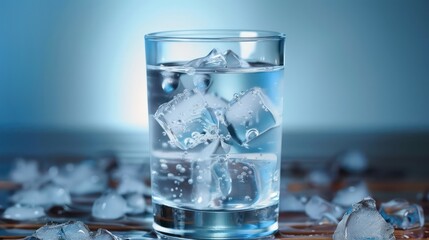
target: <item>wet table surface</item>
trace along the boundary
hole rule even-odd
[[[0,219],[0,239],[23,239],[27,236],[30,236],[35,230],[49,222],[65,222],[69,220],[78,220],[82,221],[89,226],[90,230],[94,231],[100,228],[104,228],[125,239],[157,239],[151,228],[152,221],[151,214],[147,213],[142,215],[134,216],[128,216],[118,220],[101,222],[91,217],[88,209],[76,208],[72,210],[59,207],[53,207],[48,212],[48,216],[33,222],[22,222]],[[334,224],[320,224],[311,220],[302,212],[281,212],[279,218],[279,230],[276,234],[264,239],[331,239],[336,227]],[[374,192],[393,192],[397,194],[405,189],[412,192],[422,189],[428,189],[429,183],[421,183],[416,182],[412,183],[392,183],[394,182],[382,183],[368,183],[369,188]],[[429,224],[427,221],[424,227],[410,230],[395,230],[395,235],[396,239],[429,239]],[[13,183],[7,182],[0,182],[0,190],[7,193],[16,187]],[[428,218],[429,204],[427,201],[420,202],[426,213],[426,222]],[[308,187],[308,186],[300,184],[290,184],[288,187],[295,190]],[[89,202],[94,200],[95,196],[84,199],[77,199],[80,204],[85,201]],[[149,202],[151,197],[147,197]]]

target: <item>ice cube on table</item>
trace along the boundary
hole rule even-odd
[[[120,240],[122,239],[118,237],[113,234],[109,231],[104,229],[98,229],[96,233],[94,234],[92,239],[95,240]]]
[[[47,184],[41,188],[40,192],[44,194],[48,200],[47,204],[59,205],[63,205],[70,204],[71,202],[71,197],[69,191],[63,187],[59,186],[55,184]]]
[[[365,239],[378,240],[391,240],[395,239],[393,227],[388,223],[382,217],[377,210],[375,201],[371,198],[366,198],[361,201],[357,203],[353,204],[353,207],[347,211],[343,218],[339,223],[334,233],[333,238],[335,240],[361,240]]]
[[[393,200],[381,204],[379,211],[381,215],[385,220],[396,228],[407,229],[418,228],[423,226],[425,222],[424,215],[422,207],[416,204],[412,204],[407,201],[403,199],[393,199]]]
[[[160,106],[154,115],[154,117],[166,133],[173,144],[183,150],[191,149],[200,144],[212,141],[219,138],[219,130],[217,118],[214,114],[213,110],[210,105],[212,101],[217,103],[215,104],[221,104],[222,100],[218,99],[214,100],[212,95],[203,95],[187,89],[186,89],[181,93],[177,94],[170,102],[165,103]]]
[[[11,201],[15,203],[30,205],[44,205],[48,203],[49,203],[49,196],[48,196],[39,190],[37,189],[22,189],[11,196]]]
[[[90,240],[92,239],[89,228],[83,223],[79,221],[73,222],[75,221],[72,221],[62,227],[62,232],[63,238],[61,239],[70,240]]]
[[[231,50],[228,50],[222,53],[217,49],[215,48],[210,51],[210,53],[204,57],[195,59],[190,61],[183,66],[190,67],[198,69],[213,68],[219,69],[224,68],[246,68],[251,67],[246,61],[242,59],[235,53]]]
[[[90,161],[84,162],[77,164],[68,164],[63,168],[53,172],[50,177],[53,182],[68,189],[71,194],[80,195],[103,192],[107,187],[107,181],[108,181],[106,173],[97,168]]]
[[[122,196],[117,193],[113,191],[109,191],[94,201],[92,208],[92,216],[96,218],[103,219],[116,219],[120,218],[124,216],[127,210],[127,202]]]
[[[248,90],[235,98],[230,102],[225,114],[225,117],[228,124],[228,129],[233,139],[243,146],[246,146],[251,141],[260,135],[275,127],[279,126],[280,122],[280,117],[277,111],[275,110],[270,101],[261,88],[255,87]]]
[[[79,221],[70,221],[65,223],[55,224],[47,224],[43,226],[36,230],[34,234],[26,239],[30,240],[34,239],[43,240],[120,240],[121,238],[117,237],[108,231],[104,229],[98,229],[96,233],[92,233],[89,229],[83,222]]]
[[[33,237],[35,237],[41,240],[61,240],[65,238],[63,238],[62,227],[68,224],[68,221],[67,223],[57,224],[47,224],[37,229],[33,235]]]
[[[305,206],[303,202],[295,196],[291,194],[288,193],[280,197],[280,211],[298,212],[302,212],[305,211]]]
[[[146,203],[143,195],[138,193],[130,193],[132,194],[127,194],[125,197],[127,203],[128,209],[127,208],[127,213],[134,214],[139,214],[145,212],[146,208]]]
[[[40,174],[38,162],[34,160],[16,159],[15,161],[15,165],[14,167],[10,173],[10,177],[12,181],[19,183],[31,183],[35,180],[39,179],[40,178]]]
[[[333,179],[331,175],[327,170],[324,170],[318,169],[310,172],[307,176],[308,181],[313,185],[316,186],[328,186],[332,183]]]
[[[3,214],[3,218],[8,219],[16,220],[20,221],[31,220],[39,218],[45,216],[45,213],[43,208],[39,206],[24,205],[20,204],[17,204],[7,208]]]
[[[332,201],[334,203],[344,207],[349,207],[365,198],[366,197],[370,196],[366,183],[362,181],[354,185],[349,186],[338,191],[336,193]]]
[[[136,193],[145,194],[150,194],[150,190],[148,188],[144,183],[143,180],[131,177],[125,177],[121,179],[119,184],[117,188],[117,192],[120,194]]]
[[[344,210],[340,207],[333,204],[318,196],[312,196],[305,206],[305,211],[308,216],[312,219],[319,220],[321,220],[325,218],[330,220],[330,221],[335,223],[339,221],[337,219],[341,217],[344,212]]]
[[[357,150],[350,150],[340,155],[337,160],[340,166],[340,168],[350,173],[361,173],[368,169],[368,159],[364,152]]]
[[[15,203],[25,204],[30,205],[62,205],[71,203],[71,198],[69,193],[66,189],[55,184],[48,183],[50,184],[46,184],[39,189],[36,188],[24,189],[17,192],[11,196],[11,201]]]

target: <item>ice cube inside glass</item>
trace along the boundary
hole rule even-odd
[[[150,138],[152,195],[154,212],[154,229],[160,234],[200,239],[232,238],[256,238],[273,234],[277,230],[281,152],[283,94],[283,62],[284,34],[264,31],[206,30],[198,31],[179,31],[152,33],[145,36],[149,116],[149,130]]]

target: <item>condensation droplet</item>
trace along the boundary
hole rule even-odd
[[[160,165],[163,170],[164,168],[164,170],[168,169],[168,168],[167,164],[163,163],[160,164],[162,165]]]

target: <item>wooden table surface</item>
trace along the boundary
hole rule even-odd
[[[126,239],[134,240],[141,239],[157,239],[151,228],[152,220],[150,214],[137,217],[126,217],[119,220],[102,222],[93,219],[88,214],[80,217],[70,218],[50,218],[40,219],[34,222],[22,222],[0,219],[0,239],[22,239],[32,234],[37,229],[44,225],[46,222],[53,221],[64,222],[68,220],[80,220],[86,223],[92,231],[102,228],[110,230],[115,234]],[[265,239],[294,239],[298,240],[303,239],[332,239],[333,232],[335,231],[336,225],[332,224],[319,224],[309,219],[304,212],[281,212],[279,216],[279,230],[274,236]],[[426,222],[425,226],[421,228],[409,230],[395,230],[396,239],[429,239],[429,222]],[[425,202],[423,206],[427,213],[429,204]],[[4,186],[12,187],[3,182],[0,186]],[[397,189],[392,186],[391,190]],[[390,188],[381,188],[385,190]]]

